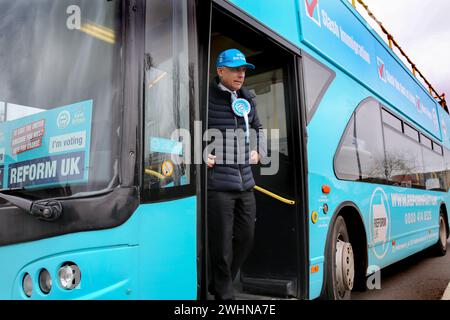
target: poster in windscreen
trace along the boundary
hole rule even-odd
[[[40,111],[24,117],[17,116],[13,119],[0,123],[0,189],[9,189],[65,186],[71,184],[88,182],[89,168],[89,158],[93,101],[89,100],[71,105]]]

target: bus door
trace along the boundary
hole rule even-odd
[[[251,62],[258,65],[257,71],[248,77],[246,84],[256,95],[258,115],[267,132],[268,162],[263,160],[261,164],[253,167],[253,174],[256,182],[255,193],[257,204],[257,217],[255,229],[255,237],[253,249],[241,272],[242,291],[258,294],[299,297],[299,264],[300,240],[298,221],[299,203],[297,199],[298,169],[295,165],[297,157],[295,152],[301,149],[294,137],[293,101],[292,90],[295,90],[290,82],[292,66],[289,60],[285,60],[275,64],[272,57],[280,55],[270,50]]]
[[[242,21],[235,19],[228,13],[224,14],[221,10],[213,10],[212,20],[210,60],[210,80],[215,76],[215,60],[220,52],[229,48],[237,48],[246,55],[247,61],[255,65],[256,69],[247,71],[245,85],[256,97],[258,115],[263,126],[267,131],[268,156],[262,164],[254,165],[252,169],[256,184],[255,193],[257,208],[254,244],[251,253],[241,269],[235,282],[237,297],[254,299],[258,296],[271,296],[305,298],[307,285],[305,275],[306,257],[306,239],[305,224],[302,213],[305,202],[300,197],[305,176],[302,172],[303,147],[301,143],[301,125],[298,99],[296,59],[295,55],[257,31],[249,28],[251,21]]]

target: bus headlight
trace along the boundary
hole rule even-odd
[[[24,292],[27,297],[31,297],[33,289],[33,285],[32,280],[30,274],[26,273],[23,279],[23,284],[22,282]]]
[[[81,279],[81,273],[79,268],[76,264],[72,263],[66,263],[59,269],[58,274],[59,283],[62,288],[68,290],[72,290],[76,288],[79,284]]]
[[[42,270],[39,275],[39,285],[41,290],[44,294],[48,294],[51,290],[52,286],[52,281],[50,273],[45,269],[42,269]]]

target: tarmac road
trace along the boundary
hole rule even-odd
[[[446,256],[442,257],[435,257],[429,250],[422,252],[381,270],[381,290],[368,290],[365,292],[352,292],[352,300],[440,300],[442,297],[446,288],[450,281],[450,240]]]

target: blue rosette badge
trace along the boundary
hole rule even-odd
[[[246,127],[246,143],[249,143],[249,123],[248,116],[251,110],[251,105],[247,100],[240,98],[235,100],[232,104],[232,109],[235,115],[244,119]]]

